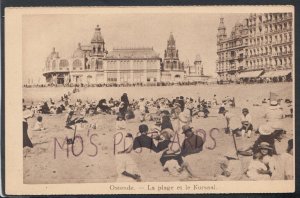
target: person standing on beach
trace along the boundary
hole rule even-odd
[[[124,93],[121,97],[121,102],[125,103],[124,104],[124,108],[126,112],[129,105],[129,100],[127,94],[128,93]]]
[[[140,100],[138,104],[139,109],[140,113],[140,120],[141,122],[145,121],[146,107],[146,103],[144,99],[145,98],[140,98]]]
[[[25,105],[23,108],[23,148],[26,147],[34,148],[33,147],[33,145],[28,135],[28,124],[27,119],[33,117],[33,113],[28,109],[27,109]]]
[[[240,123],[239,119],[234,114],[230,113],[225,108],[219,109],[219,114],[223,114],[224,118],[225,116],[226,123],[225,128],[225,132],[230,134],[230,135],[234,132],[235,132],[239,129]]]

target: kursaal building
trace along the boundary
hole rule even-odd
[[[175,41],[173,34],[171,33],[167,43],[167,47],[164,54],[164,59],[160,58],[159,54],[154,51],[153,47],[149,48],[115,48],[111,51],[108,52],[105,47],[105,42],[101,34],[101,30],[98,25],[89,45],[82,45],[79,43],[77,48],[74,52],[72,56],[68,58],[60,57],[58,52],[53,47],[53,50],[46,60],[46,64],[42,75],[45,77],[48,84],[105,84],[145,84],[150,83],[154,84],[158,82],[181,82],[189,78],[189,76],[193,76],[194,81],[199,81],[208,76],[200,75],[198,71],[203,71],[203,66],[198,62],[193,67],[194,74],[191,70],[189,65],[189,72],[185,71],[184,63],[180,61],[178,51],[176,48]]]

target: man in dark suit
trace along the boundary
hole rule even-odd
[[[183,132],[181,133],[185,134],[185,138],[182,145],[182,149],[181,153],[184,157],[191,154],[198,153],[202,151],[204,142],[202,138],[202,137],[199,136],[195,134],[194,133],[192,129],[193,128],[187,125],[184,125],[182,128]]]
[[[139,126],[139,132],[142,134],[134,139],[133,145],[133,149],[135,150],[139,148],[147,148],[156,152],[158,152],[158,150],[151,137],[147,136],[148,130],[148,126],[145,124],[143,124]]]

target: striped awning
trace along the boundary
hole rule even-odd
[[[293,70],[278,70],[274,71],[267,72],[263,75],[261,76],[264,77],[272,77],[285,76],[289,75],[292,71]]]
[[[262,74],[263,70],[258,70],[256,71],[251,71],[243,72],[238,75],[238,78],[254,78],[258,77]]]

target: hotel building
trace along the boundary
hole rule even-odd
[[[217,53],[218,57],[216,69],[219,79],[224,81],[247,80],[258,77],[265,78],[275,78],[280,77],[284,78],[291,73],[293,65],[293,28],[292,13],[263,13],[259,14],[250,14],[250,16],[244,20],[243,26],[245,27],[245,33],[239,36],[239,40],[244,42],[240,43],[239,50],[241,53],[237,56],[238,62],[232,60],[233,56],[229,56],[229,61],[226,57],[226,54],[234,55],[236,51],[230,47],[226,48],[228,40],[231,40],[226,35],[226,30],[223,17],[221,18],[217,36],[217,44],[218,48]],[[227,65],[232,65],[232,67],[227,67]],[[239,66],[236,68],[237,62]]]

